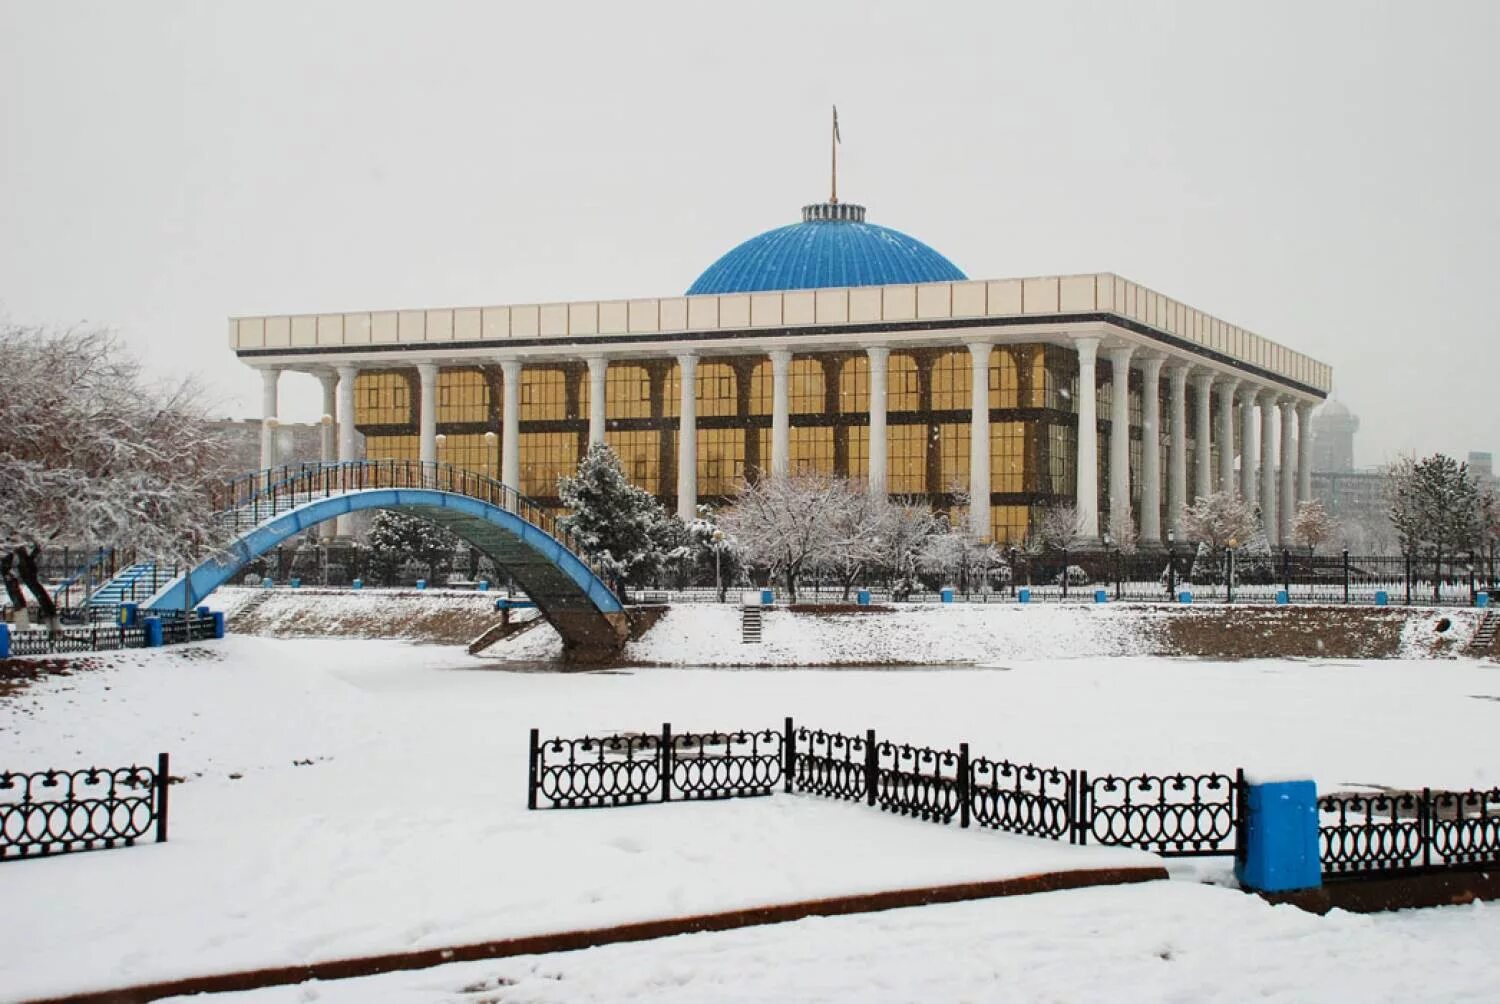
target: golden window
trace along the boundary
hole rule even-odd
[[[971,409],[972,366],[970,352],[944,352],[934,360],[931,377],[932,383],[932,410]]]
[[[714,416],[733,416],[737,414],[736,373],[729,363],[716,362],[699,364],[696,376],[696,408],[699,417]]]
[[[1054,496],[1065,497],[1074,495],[1076,488],[1076,469],[1077,435],[1075,427],[1052,423],[1048,428],[1048,458],[1047,481],[1043,490]]]
[[[389,460],[416,461],[420,454],[419,437],[415,434],[401,434],[397,435],[366,435],[365,440],[365,458],[372,461]]]
[[[755,364],[750,374],[749,406],[751,415],[771,415],[773,407],[774,381],[771,362],[767,358]]]
[[[838,411],[843,414],[854,414],[869,413],[870,368],[868,355],[861,354],[846,358],[843,362],[839,377]]]
[[[609,365],[606,376],[606,419],[651,418],[651,381],[649,373],[645,367],[632,364],[614,363]]]
[[[674,361],[666,371],[663,388],[662,416],[676,418],[681,416],[681,373],[680,366]]]
[[[490,415],[490,382],[482,371],[470,369],[440,370],[437,386],[437,420],[438,424],[481,423],[486,422]]]
[[[920,407],[919,377],[916,359],[910,355],[893,353],[888,360],[888,388],[887,411],[917,411]]]
[[[826,410],[826,385],[822,360],[817,358],[793,358],[789,372],[789,413],[794,414],[824,414]]]
[[[580,436],[574,432],[549,432],[545,433],[520,433],[520,457],[521,493],[530,496],[548,497],[558,495],[557,482],[560,477],[575,473],[580,455]]]
[[[605,442],[619,457],[623,472],[632,484],[653,495],[661,495],[661,432],[654,430],[610,430],[605,432]]]
[[[850,426],[847,431],[847,476],[852,480],[867,480],[869,475],[869,428],[865,426]]]
[[[1010,349],[1002,348],[993,352],[989,361],[988,378],[989,408],[1014,408],[1019,406],[1019,372],[1015,357]]]
[[[926,475],[926,452],[928,427],[924,424],[889,425],[887,432],[887,451],[888,491],[895,494],[919,494],[927,492]]]
[[[481,432],[460,434],[446,434],[444,439],[438,446],[437,454],[439,462],[450,464],[493,478],[499,475],[499,438],[489,442]]]
[[[1005,493],[1019,493],[1027,490],[1026,423],[1013,421],[991,422],[991,491]]]
[[[768,474],[771,468],[772,459],[771,454],[771,432],[769,428],[762,427],[754,430],[760,462],[758,473],[763,474]]]
[[[567,374],[560,368],[529,367],[522,370],[520,385],[520,421],[562,420],[567,418]],[[523,450],[523,465],[525,461],[525,451]]]
[[[1030,529],[1029,508],[1023,505],[996,505],[991,508],[991,538],[995,543],[1007,546],[1020,546],[1026,541]]]
[[[938,426],[939,444],[939,463],[940,491],[966,491],[969,487],[970,461],[970,433],[971,427],[969,423],[950,423]]]
[[[790,459],[789,468],[790,473],[811,473],[832,474],[834,470],[834,454],[833,431],[832,427],[796,427],[789,428]]]
[[[745,429],[698,429],[697,434],[697,459],[698,495],[705,496],[734,494],[743,482],[745,474]]]
[[[393,371],[358,372],[355,381],[355,426],[384,425],[407,425],[413,422],[411,381],[406,373]]]

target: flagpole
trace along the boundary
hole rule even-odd
[[[831,191],[830,204],[837,204],[837,152],[838,138],[836,105],[833,110],[831,134]]]

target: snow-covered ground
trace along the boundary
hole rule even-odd
[[[1493,949],[1500,941],[1500,903],[1364,916],[1340,912],[1319,918],[1289,906],[1273,907],[1237,891],[1187,883],[1156,883],[1145,886],[1107,887],[804,921],[714,934],[698,934],[556,954],[451,965],[420,971],[211,997],[215,1004],[334,1004],[472,1002],[547,1004],[694,1004],[964,1002],[1193,1002],[1253,1000],[1279,1002],[1493,1002],[1500,996],[1500,968]]]
[[[645,669],[587,674],[505,672],[452,648],[392,642],[231,637],[220,643],[110,656],[107,669],[46,679],[0,704],[0,763],[11,769],[145,761],[165,749],[185,782],[174,787],[171,843],[0,865],[0,902],[25,906],[0,912],[0,998],[72,992],[157,979],[460,943],[825,896],[1150,860],[1133,852],[1091,850],[899,819],[867,808],[786,795],[721,803],[528,813],[524,808],[527,728],[550,734],[650,730],[669,720],[678,730],[776,725],[788,713],[808,724],[943,745],[968,740],[976,752],[1102,772],[1202,768],[1311,773],[1325,789],[1352,784],[1464,786],[1499,783],[1500,668],[1471,662],[1207,662],[1142,658],[1007,661],[985,669],[765,670]],[[853,945],[888,921],[874,919],[830,927],[833,984],[859,979]],[[1142,889],[1117,908],[1118,924],[1143,928],[1109,950],[1124,952],[1147,931],[1125,903],[1172,914],[1188,938],[1196,906],[1158,907],[1159,897]],[[684,987],[703,986],[671,953],[698,949],[651,948],[661,964],[600,993],[679,971]],[[928,952],[907,961],[944,979],[942,956]],[[733,950],[754,959],[760,935],[746,934]],[[1026,926],[1023,904],[996,923]],[[1202,906],[1205,926],[1219,913],[1236,907]],[[922,911],[911,938],[930,937]],[[1264,927],[1268,945],[1289,929]],[[452,999],[451,988],[413,999]],[[1274,924],[1320,924],[1300,916]]]

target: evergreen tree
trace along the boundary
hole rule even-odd
[[[371,569],[378,581],[384,585],[396,584],[401,568],[409,561],[426,566],[428,582],[437,583],[447,572],[460,541],[452,532],[430,521],[391,510],[379,510],[372,519],[367,535]]]
[[[605,444],[593,444],[581,460],[576,475],[559,479],[559,497],[570,513],[559,521],[559,531],[571,534],[583,552],[600,565],[605,576],[615,588],[645,582],[660,568],[665,548],[674,550],[680,543],[680,524],[667,514],[654,497],[627,481],[617,455]]]
[[[1439,453],[1419,461],[1402,461],[1392,471],[1390,515],[1405,554],[1411,557],[1431,559],[1434,570],[1434,598],[1440,599],[1443,563],[1475,548],[1481,533],[1481,492],[1469,474],[1467,465]]]

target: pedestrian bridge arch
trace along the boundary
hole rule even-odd
[[[221,500],[218,518],[226,543],[213,555],[169,583],[146,603],[147,609],[179,609],[197,603],[225,583],[233,581],[247,564],[296,534],[355,512],[378,509],[399,511],[423,518],[451,530],[505,570],[536,604],[540,614],[560,633],[569,662],[598,662],[617,656],[629,631],[623,603],[565,532],[561,532],[549,511],[494,480],[448,465],[378,461],[358,463],[316,464],[259,472],[229,483]]]

